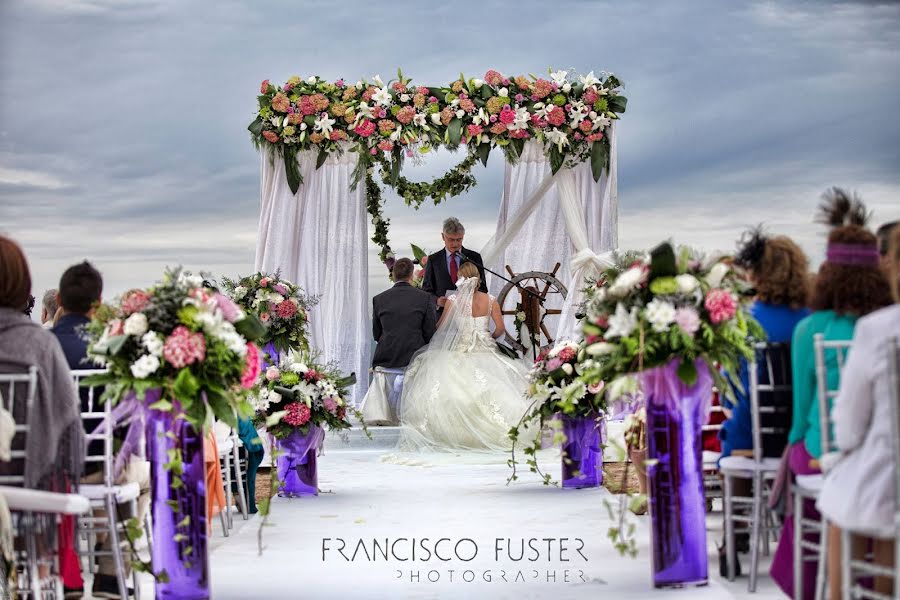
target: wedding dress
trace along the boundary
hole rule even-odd
[[[400,404],[401,430],[399,449],[403,451],[477,450],[508,451],[512,445],[508,435],[509,429],[518,423],[530,404],[525,395],[527,384],[527,368],[523,363],[509,358],[499,351],[489,329],[494,298],[490,297],[488,315],[472,316],[472,301],[479,281],[473,278],[463,278],[457,284],[458,294],[449,298],[445,309],[448,313],[429,345],[417,353],[408,367]]]

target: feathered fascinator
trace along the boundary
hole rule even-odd
[[[762,225],[758,225],[742,234],[735,257],[735,263],[742,268],[750,270],[755,270],[762,261],[767,243],[769,238],[764,234]]]
[[[822,202],[819,207],[819,214],[817,221],[833,228],[850,225],[865,226],[871,215],[866,209],[864,204],[857,194],[850,195],[841,188],[833,187],[822,195]]]

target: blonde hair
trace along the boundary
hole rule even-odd
[[[458,276],[461,277],[472,278],[476,279],[478,286],[481,283],[480,278],[480,274],[477,268],[474,263],[470,262],[464,262],[460,267],[458,271]]]

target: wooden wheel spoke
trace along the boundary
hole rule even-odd
[[[562,314],[562,310],[560,309],[549,309],[545,311],[545,315],[557,315]]]

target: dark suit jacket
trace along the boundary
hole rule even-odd
[[[451,281],[447,263],[447,255],[446,248],[428,256],[428,260],[425,270],[422,289],[436,298],[445,295],[446,291],[456,289],[455,281]],[[487,294],[486,277],[482,266],[483,262],[479,253],[463,248],[460,252],[464,258],[463,263],[467,260],[474,263],[478,269],[481,280],[479,290]]]
[[[436,312],[431,296],[405,282],[398,282],[390,289],[373,297],[373,335],[377,344],[372,363],[374,367],[402,368],[408,365],[414,353],[429,342],[436,329]]]

